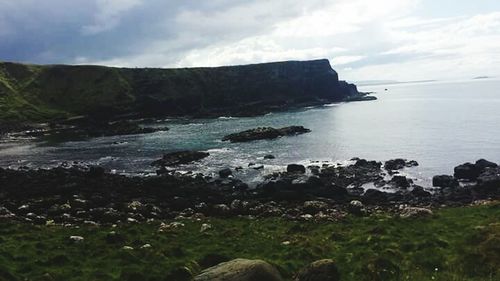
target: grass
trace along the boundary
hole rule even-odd
[[[442,209],[431,218],[402,219],[381,214],[369,217],[350,217],[343,221],[332,223],[293,222],[275,218],[252,220],[244,218],[222,219],[212,219],[200,221],[184,221],[185,226],[165,232],[158,232],[158,223],[100,227],[85,226],[78,228],[55,226],[35,226],[26,224],[0,223],[0,280],[47,280],[176,280],[171,274],[180,273],[185,266],[195,272],[217,260],[236,258],[264,259],[277,266],[285,278],[291,279],[292,274],[313,260],[328,258],[335,259],[344,280],[498,280],[500,259],[500,203],[475,207]],[[106,240],[109,231],[114,231],[124,239],[115,244]],[[84,236],[85,240],[81,243],[73,243],[67,238],[72,235]],[[210,223],[213,228],[201,234],[200,228],[203,223]],[[150,249],[139,249],[143,244],[152,244]],[[121,249],[125,245],[133,246],[134,250]]]

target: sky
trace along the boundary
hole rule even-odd
[[[96,64],[129,67],[183,67],[233,65],[288,60],[303,60],[327,58],[342,78],[350,81],[389,80],[409,81],[431,79],[465,79],[480,76],[500,76],[500,0],[314,0],[303,1],[295,0],[113,0],[0,0],[0,60],[44,64]]]

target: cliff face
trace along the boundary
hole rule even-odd
[[[77,115],[110,115],[127,114],[139,117],[152,116],[174,116],[185,115],[196,116],[251,115],[308,104],[342,101],[347,97],[357,94],[356,86],[338,80],[338,75],[331,67],[327,59],[313,61],[293,61],[248,65],[210,68],[157,69],[149,68],[115,68],[96,66],[67,66],[63,65],[39,66],[8,63],[0,63],[0,121],[40,121]]]

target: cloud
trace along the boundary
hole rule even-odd
[[[97,12],[94,16],[94,21],[92,24],[83,26],[82,29],[82,33],[85,35],[92,35],[103,32],[108,31],[116,27],[120,23],[121,17],[125,13],[130,10],[139,5],[142,4],[142,0],[95,0],[98,8]]]
[[[406,80],[475,76],[479,72],[500,73],[499,55],[500,43],[500,4],[492,0],[484,0],[486,4],[472,9],[470,2],[448,1],[439,5],[430,0],[313,0],[309,1],[287,0],[218,0],[208,1],[186,0],[72,0],[46,0],[42,6],[37,0],[0,0],[0,59],[41,63],[60,63],[101,64],[117,66],[161,67],[212,66],[287,60],[299,60],[328,58],[342,77],[350,80],[397,79]]]

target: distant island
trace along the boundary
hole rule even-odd
[[[207,117],[232,116],[253,116],[291,108],[352,100],[362,100],[365,95],[358,92],[356,85],[339,80],[337,72],[332,69],[327,59],[307,61],[290,61],[225,67],[164,69],[154,68],[119,68],[84,65],[73,66],[65,65],[32,65],[6,62],[0,63],[0,124],[27,122],[55,122],[78,116],[85,116],[96,119],[163,117],[168,116]]]

